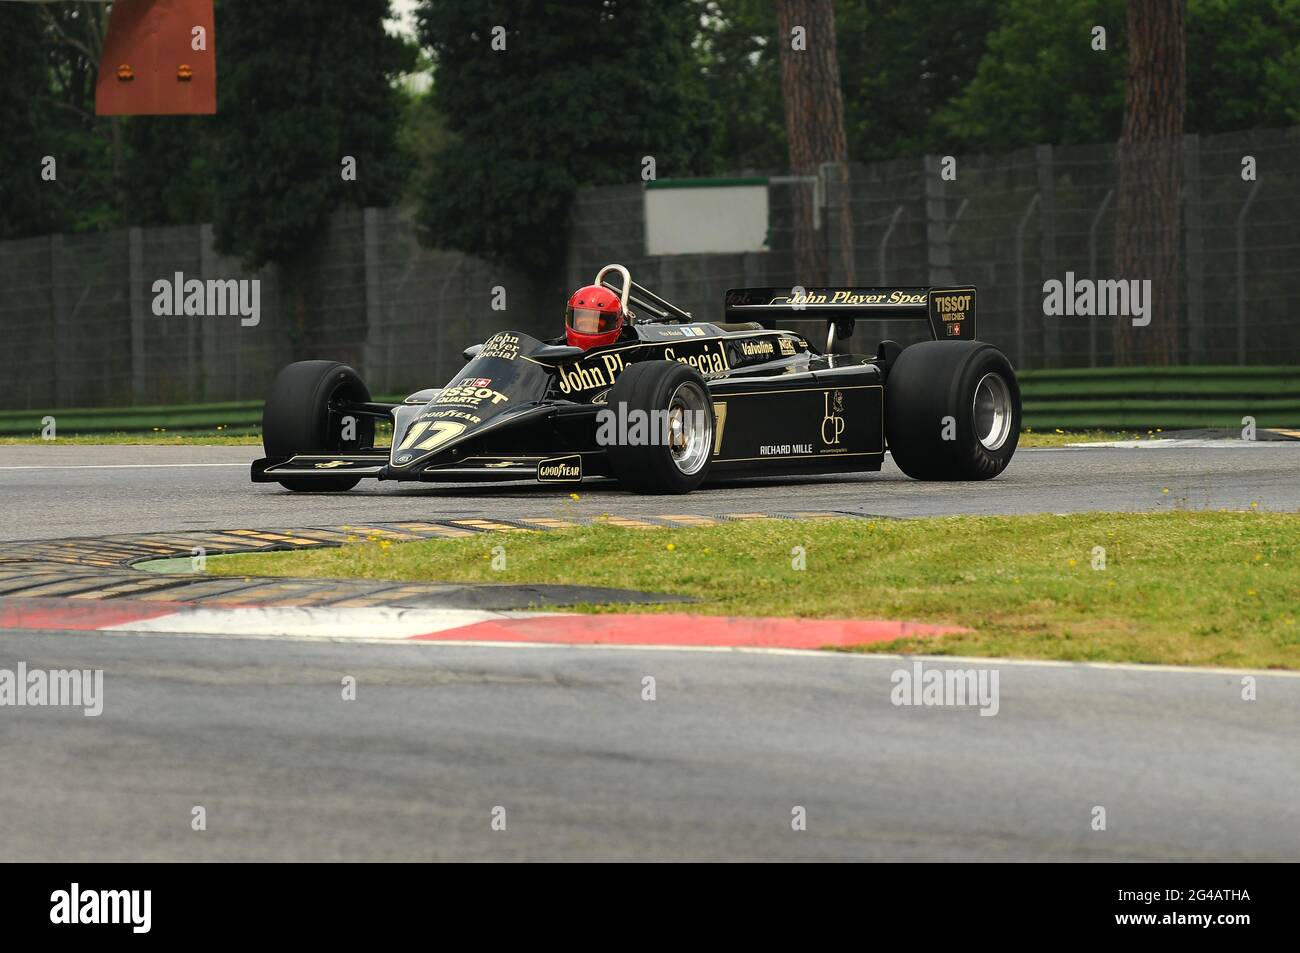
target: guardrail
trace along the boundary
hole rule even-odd
[[[221,428],[225,431],[252,431],[261,427],[263,401],[240,401],[190,405],[0,411],[0,436],[41,436],[45,417],[54,417],[57,434],[68,436],[80,434],[129,433],[148,433],[161,430],[178,433],[211,433]],[[388,395],[375,399],[399,402],[403,397]]]
[[[1037,430],[1227,428],[1240,429],[1243,416],[1255,417],[1256,427],[1300,427],[1300,367],[1150,367],[1024,371],[1019,375],[1024,403],[1024,426]],[[260,400],[193,405],[15,411],[0,411],[0,436],[39,436],[44,416],[54,416],[58,433],[65,435],[122,432],[210,432],[219,427],[234,431],[260,428],[262,408]]]
[[[1246,367],[1192,366],[1043,370],[1027,371],[1019,373],[1024,407],[1024,426],[1037,430],[1057,428],[1065,430],[1098,429],[1114,430],[1139,429],[1241,428],[1243,417],[1253,417],[1257,427],[1300,427],[1300,367]]]
[[[45,417],[53,417],[58,435],[89,434],[119,432],[149,432],[161,429],[169,431],[214,431],[219,427],[234,429],[246,429],[260,426],[262,410],[261,400],[194,405],[56,409],[0,412],[0,435],[15,436],[37,436],[42,433]]]

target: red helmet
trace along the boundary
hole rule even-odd
[[[618,295],[600,285],[589,285],[581,288],[572,295],[568,302],[565,315],[566,337],[569,345],[587,349],[612,343],[618,339],[624,323],[625,315]]]

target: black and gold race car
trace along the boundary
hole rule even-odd
[[[504,331],[465,351],[466,365],[443,387],[418,391],[399,403],[375,402],[353,368],[331,361],[304,361],[287,366],[274,381],[264,412],[264,456],[251,467],[254,482],[276,482],[293,491],[342,491],[367,478],[410,481],[532,480],[569,485],[590,477],[615,477],[625,488],[642,493],[684,493],[721,476],[879,471],[887,449],[904,473],[921,480],[983,480],[1002,473],[1017,446],[1021,417],[1020,393],[1014,370],[1000,349],[976,339],[976,290],[972,287],[742,289],[727,292],[722,323],[700,321],[633,282],[622,265],[603,268],[595,283],[618,294],[632,318],[617,341],[587,350]],[[858,321],[878,318],[926,320],[934,339],[906,347],[882,340],[872,356],[840,353]],[[777,323],[825,322],[826,346],[822,350],[802,333],[773,327]],[[393,422],[391,447],[373,446],[377,420]],[[604,279],[611,273],[621,276],[621,285]]]

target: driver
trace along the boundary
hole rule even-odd
[[[584,350],[613,343],[619,338],[626,323],[630,325],[633,319],[632,313],[623,310],[619,295],[600,285],[588,285],[577,290],[568,301],[565,314],[566,338],[568,345],[578,347]]]

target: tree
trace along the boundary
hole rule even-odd
[[[298,261],[319,236],[333,210],[342,205],[387,205],[399,193],[404,169],[394,144],[401,105],[392,81],[410,63],[406,46],[383,30],[389,0],[350,0],[345,4],[322,4],[313,0],[223,0],[217,7],[216,31],[219,43],[219,102],[213,131],[216,145],[213,182],[216,244],[220,252],[240,256],[249,267]],[[343,179],[344,157],[355,158],[355,181]]]
[[[408,47],[384,30],[389,0],[351,0],[344,4],[324,4],[311,0],[224,0],[216,7],[219,66],[218,112],[213,127],[212,181],[215,246],[220,253],[239,256],[248,268],[277,263],[291,319],[284,329],[295,349],[307,336],[308,313],[319,301],[319,290],[306,269],[320,248],[331,214],[340,206],[390,205],[400,193],[404,165],[395,145],[401,102],[393,81],[410,62]]]
[[[1187,74],[1187,130],[1202,134],[1259,127],[1280,127],[1300,123],[1300,0],[1194,0],[1187,9],[1187,57],[1194,66]]]
[[[214,187],[221,168],[213,162],[212,156],[218,145],[214,118],[209,116],[170,116],[135,116],[124,118],[124,145],[128,158],[119,174],[124,190],[131,197],[121,212],[122,224],[134,226],[182,225],[211,222],[213,218]]]
[[[40,15],[37,7],[20,4],[0,4],[0,35],[6,37],[6,66],[0,73],[0,182],[0,239],[35,235],[43,231],[45,220],[42,207],[41,158],[49,153],[40,136],[45,100],[43,93],[48,83]]]
[[[779,48],[775,12],[772,0],[705,0],[699,44],[708,99],[716,104],[718,172],[785,172],[788,160],[779,74]]]
[[[40,194],[44,230],[53,231],[92,231],[120,226],[126,197],[121,174],[128,161],[123,140],[123,121],[119,118],[103,118],[95,116],[95,90],[100,52],[107,27],[108,9],[104,4],[59,2],[39,6],[46,69],[44,80],[30,91],[40,118],[38,130],[42,151],[57,161],[57,179],[42,183]]]
[[[1128,0],[1128,66],[1123,128],[1117,150],[1119,178],[1116,230],[1115,267],[1120,278],[1152,280],[1148,327],[1136,328],[1128,321],[1115,325],[1116,363],[1173,364],[1178,360],[1180,193],[1182,182],[1181,152],[1185,106],[1185,0]]]
[[[839,164],[841,188],[847,189],[847,145],[837,51],[833,0],[777,0],[777,11],[781,83],[791,171],[794,175],[815,176],[823,163]],[[796,276],[802,281],[822,283],[828,280],[827,265],[813,229],[812,190],[804,189],[805,199],[796,205],[794,224]],[[847,273],[846,282],[852,284],[852,232],[849,203],[843,201],[839,221]]]
[[[1119,132],[1123,108],[1124,46],[1123,0],[1007,0],[987,40],[987,48],[971,81],[936,115],[936,130],[947,137],[950,149],[999,152],[1042,143],[1073,144],[1113,141]],[[1104,28],[1104,49],[1098,49],[1095,27]]]
[[[858,162],[951,151],[952,141],[936,126],[937,113],[971,83],[984,54],[991,26],[997,22],[999,0],[928,0],[924,3],[900,3],[895,0],[839,0],[836,10],[839,58],[844,94],[847,138],[850,155]]]
[[[973,79],[939,113],[935,128],[955,148],[995,152],[1042,143],[1074,144],[1116,141],[1121,134],[1124,114],[1128,25],[1124,0],[1008,0],[1000,8]],[[1300,122],[1300,0],[1193,0],[1185,6],[1186,59],[1194,66],[1186,74],[1186,130],[1202,135],[1250,128],[1287,126]],[[955,8],[935,15],[931,6],[909,5],[940,21],[959,15]],[[1097,25],[1106,29],[1106,50],[1096,50],[1091,32]]]
[[[420,36],[435,62],[433,101],[454,138],[436,157],[420,202],[419,219],[427,242],[516,266],[538,276],[555,273],[564,259],[566,221],[573,193],[581,186],[639,182],[650,158],[657,177],[684,177],[713,168],[715,120],[691,44],[698,31],[699,6],[691,0],[621,0],[594,7],[583,0],[558,0],[543,5],[529,0],[423,0],[418,13]]]

